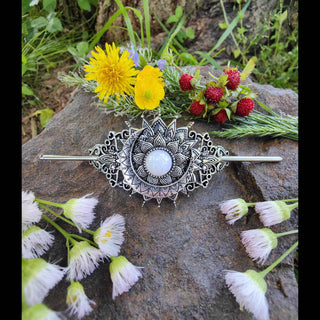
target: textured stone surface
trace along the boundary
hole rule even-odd
[[[98,143],[103,143],[110,130],[119,131],[125,128],[124,118],[117,118],[92,105],[95,96],[79,90],[70,104],[52,118],[43,132],[22,146],[22,189],[33,191],[38,198],[61,202],[90,193],[100,200],[96,208],[97,215],[90,229],[94,230],[99,227],[100,221],[115,213],[123,215],[126,221],[126,231],[121,253],[137,266],[143,266],[143,277],[131,290],[112,301],[112,286],[108,269],[109,263],[105,262],[91,275],[81,281],[88,296],[96,302],[95,310],[85,319],[237,319],[241,320],[254,318],[247,311],[240,311],[239,306],[226,286],[222,270],[229,269],[244,271],[250,268],[260,270],[271,263],[296,241],[297,235],[292,235],[279,239],[279,245],[272,253],[263,267],[256,264],[247,256],[238,236],[242,230],[263,227],[254,211],[250,209],[248,215],[231,226],[226,223],[218,205],[224,200],[240,197],[251,202],[273,199],[298,197],[298,143],[287,139],[247,138],[232,140],[213,138],[215,144],[224,146],[233,155],[280,155],[284,160],[280,163],[232,163],[221,173],[215,175],[206,189],[198,189],[191,193],[189,198],[180,194],[175,208],[168,199],[163,200],[159,209],[154,199],[142,206],[142,197],[136,194],[131,197],[125,190],[111,188],[104,175],[98,172],[87,162],[76,161],[72,162],[39,160],[40,154],[88,154],[88,149]],[[291,254],[272,272],[266,276],[268,287],[266,295],[269,303],[271,320],[298,319],[298,290],[293,270],[293,254]],[[278,110],[283,110],[293,115],[297,114],[297,96],[293,91],[253,84],[262,102]],[[64,278],[51,292],[44,302],[53,309],[61,311],[66,309],[65,296],[69,283]],[[58,261],[63,266],[67,265],[65,239],[55,230],[56,239],[53,248],[43,257],[50,261]],[[297,228],[298,210],[294,209],[291,219],[270,228],[277,233]],[[197,121],[192,128],[199,132],[216,130],[220,126]],[[71,232],[77,231],[59,220],[60,225]],[[287,296],[278,288],[279,278],[282,282]],[[178,123],[178,127],[188,123],[181,119]],[[138,128],[142,122],[138,120],[132,124]],[[49,231],[53,228],[41,222]]]

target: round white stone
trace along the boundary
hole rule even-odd
[[[172,166],[172,159],[169,153],[166,151],[159,149],[160,150],[155,150],[151,152],[146,156],[145,163],[146,168],[149,172],[150,173],[155,176],[162,176],[169,172]]]

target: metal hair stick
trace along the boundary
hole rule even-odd
[[[221,171],[232,161],[267,162],[277,162],[283,159],[278,156],[229,156],[229,152],[222,147],[214,145],[208,133],[201,134],[191,129],[191,125],[177,128],[175,119],[167,126],[159,114],[150,124],[143,118],[140,130],[129,126],[128,130],[117,132],[110,131],[104,144],[96,144],[89,151],[89,155],[40,155],[41,160],[88,161],[100,172],[104,173],[112,187],[121,187],[127,191],[141,194],[144,200],[142,204],[151,199],[156,199],[159,206],[163,198],[170,198],[175,205],[179,192],[187,194],[200,186],[206,188],[214,174]]]
[[[221,156],[219,161],[230,162],[277,162],[282,161],[282,157],[276,156]],[[94,156],[72,155],[74,156],[66,155],[41,155],[39,158],[42,160],[53,160],[74,161],[97,161],[99,157],[98,156]],[[206,163],[205,159],[203,162]]]
[[[40,155],[39,159],[40,158],[42,160],[54,160],[73,161],[94,161],[98,159],[98,157],[96,156],[92,156],[74,155]]]

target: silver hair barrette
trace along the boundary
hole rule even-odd
[[[104,144],[97,144],[89,150],[89,156],[51,155],[41,155],[39,159],[56,160],[73,160],[87,161],[99,171],[105,174],[112,187],[121,187],[132,194],[137,193],[141,194],[144,200],[142,205],[150,199],[156,199],[159,206],[163,198],[171,199],[175,206],[179,191],[186,194],[199,187],[206,188],[213,175],[222,170],[231,161],[242,161],[275,162],[283,160],[278,156],[273,157],[265,156],[229,156],[229,152],[222,147],[214,145],[208,133],[200,134],[190,129],[194,123],[190,123],[186,126],[177,128],[175,119],[167,126],[159,114],[150,124],[142,117],[142,127],[138,129],[132,127],[126,122],[129,128],[119,132],[110,131]]]

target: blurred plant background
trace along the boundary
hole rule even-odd
[[[262,84],[269,84],[281,88],[290,88],[298,93],[298,0],[236,0],[182,1],[166,0],[167,5],[163,6],[163,1],[133,0],[22,0],[21,60],[22,84],[22,144],[38,134],[55,113],[59,112],[71,99],[76,86],[68,87],[58,80],[58,76],[79,69],[90,51],[95,45],[115,41],[117,45],[127,45],[131,42],[138,46],[152,48],[154,55],[159,57],[168,44],[173,53],[177,65],[210,65],[219,70],[230,61],[232,65],[242,68],[252,56],[257,57],[256,67],[251,77],[255,81]]]

